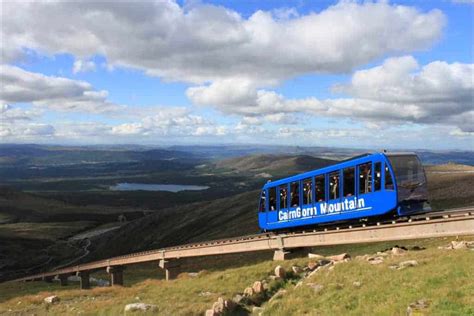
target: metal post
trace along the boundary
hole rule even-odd
[[[76,274],[80,279],[80,288],[83,289],[89,289],[90,287],[90,272],[86,270],[87,271],[81,271]]]
[[[175,260],[171,261],[163,259],[159,261],[159,266],[160,268],[165,270],[165,277],[167,281],[171,280],[176,278],[180,272],[180,266],[178,260]]]

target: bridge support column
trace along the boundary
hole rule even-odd
[[[62,286],[67,286],[68,284],[68,275],[64,274],[60,275],[58,275],[58,278],[60,282],[61,287]]]
[[[275,250],[273,258],[274,261],[283,261],[289,259],[290,252],[285,250],[286,249],[277,249],[279,250]]]
[[[110,266],[106,268],[106,270],[110,277],[110,285],[113,286],[120,285],[118,286],[123,286],[123,273],[124,267],[122,266]]]
[[[44,282],[48,283],[52,283],[53,281],[53,276],[44,276],[43,279]]]
[[[90,287],[90,272],[88,271],[81,271],[76,274],[80,279],[80,289],[89,289]]]
[[[165,277],[167,281],[172,280],[170,279],[175,279],[180,272],[180,265],[178,260],[175,260],[171,261],[163,259],[159,261],[159,266],[160,268],[165,270]]]

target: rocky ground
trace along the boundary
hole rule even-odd
[[[0,314],[13,315],[80,315],[114,315],[131,313],[157,315],[293,315],[312,314],[331,315],[336,314],[375,315],[471,315],[474,311],[474,236],[459,240],[447,238],[411,241],[405,241],[401,244],[389,243],[328,247],[316,249],[307,257],[280,262],[264,261],[235,268],[225,268],[181,273],[178,279],[167,282],[158,277],[154,265],[132,266],[125,271],[125,287],[107,287],[104,274],[96,274],[92,282],[96,286],[90,290],[78,290],[78,284],[72,280],[69,286],[61,287],[55,283],[49,284],[42,282],[0,284]]]

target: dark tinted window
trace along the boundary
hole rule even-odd
[[[299,206],[299,182],[292,182],[290,185],[290,197],[291,205],[292,207],[296,207]]]
[[[377,191],[381,190],[381,162],[377,162],[374,166],[375,166],[374,175],[374,187],[375,191]]]
[[[389,169],[386,163],[385,166],[385,189],[388,190],[394,190],[394,185],[392,177]]]
[[[372,164],[370,163],[364,163],[366,164],[359,165],[359,194],[371,193],[372,189]]]
[[[310,178],[308,179],[303,180],[303,204],[312,204],[313,202],[313,186],[312,179]]]
[[[259,210],[260,212],[264,212],[266,207],[266,194],[264,189],[261,194],[260,204],[259,206]]]
[[[279,195],[280,203],[279,208],[281,209],[285,209],[289,206],[287,206],[288,198],[287,189],[287,185],[284,185],[279,187]]]
[[[344,197],[348,197],[356,195],[355,194],[355,170],[354,166],[349,168],[345,168],[343,172],[343,187],[344,185],[343,191]]]
[[[276,187],[275,187],[268,189],[269,193],[269,210],[272,211],[276,210],[276,202],[277,204],[276,195]]]
[[[316,177],[315,176],[316,194],[316,200],[317,202],[321,202],[326,200],[325,194],[326,190],[325,181],[325,175],[321,175]]]
[[[339,171],[337,171],[329,174],[329,194],[330,198],[328,199],[337,199],[339,198],[340,184],[340,180]]]
[[[390,156],[388,157],[391,163],[398,186],[401,187],[410,189],[426,182],[424,173],[423,168],[416,155],[400,155],[398,156]]]

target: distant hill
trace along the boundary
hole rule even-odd
[[[161,210],[143,218],[133,221],[112,232],[103,235],[100,240],[93,240],[94,250],[88,260],[108,257],[131,252],[170,246],[193,242],[259,233],[256,213],[259,191],[252,191],[230,197],[207,202],[200,202]]]
[[[231,170],[235,172],[246,173],[267,173],[271,175],[275,174],[280,175],[284,174],[286,175],[304,172],[324,167],[336,163],[336,161],[327,159],[317,158],[312,156],[306,155],[293,156],[287,155],[274,155],[266,154],[264,155],[254,155],[245,157],[241,157],[222,160],[216,163],[215,167],[219,169],[224,169]]]

